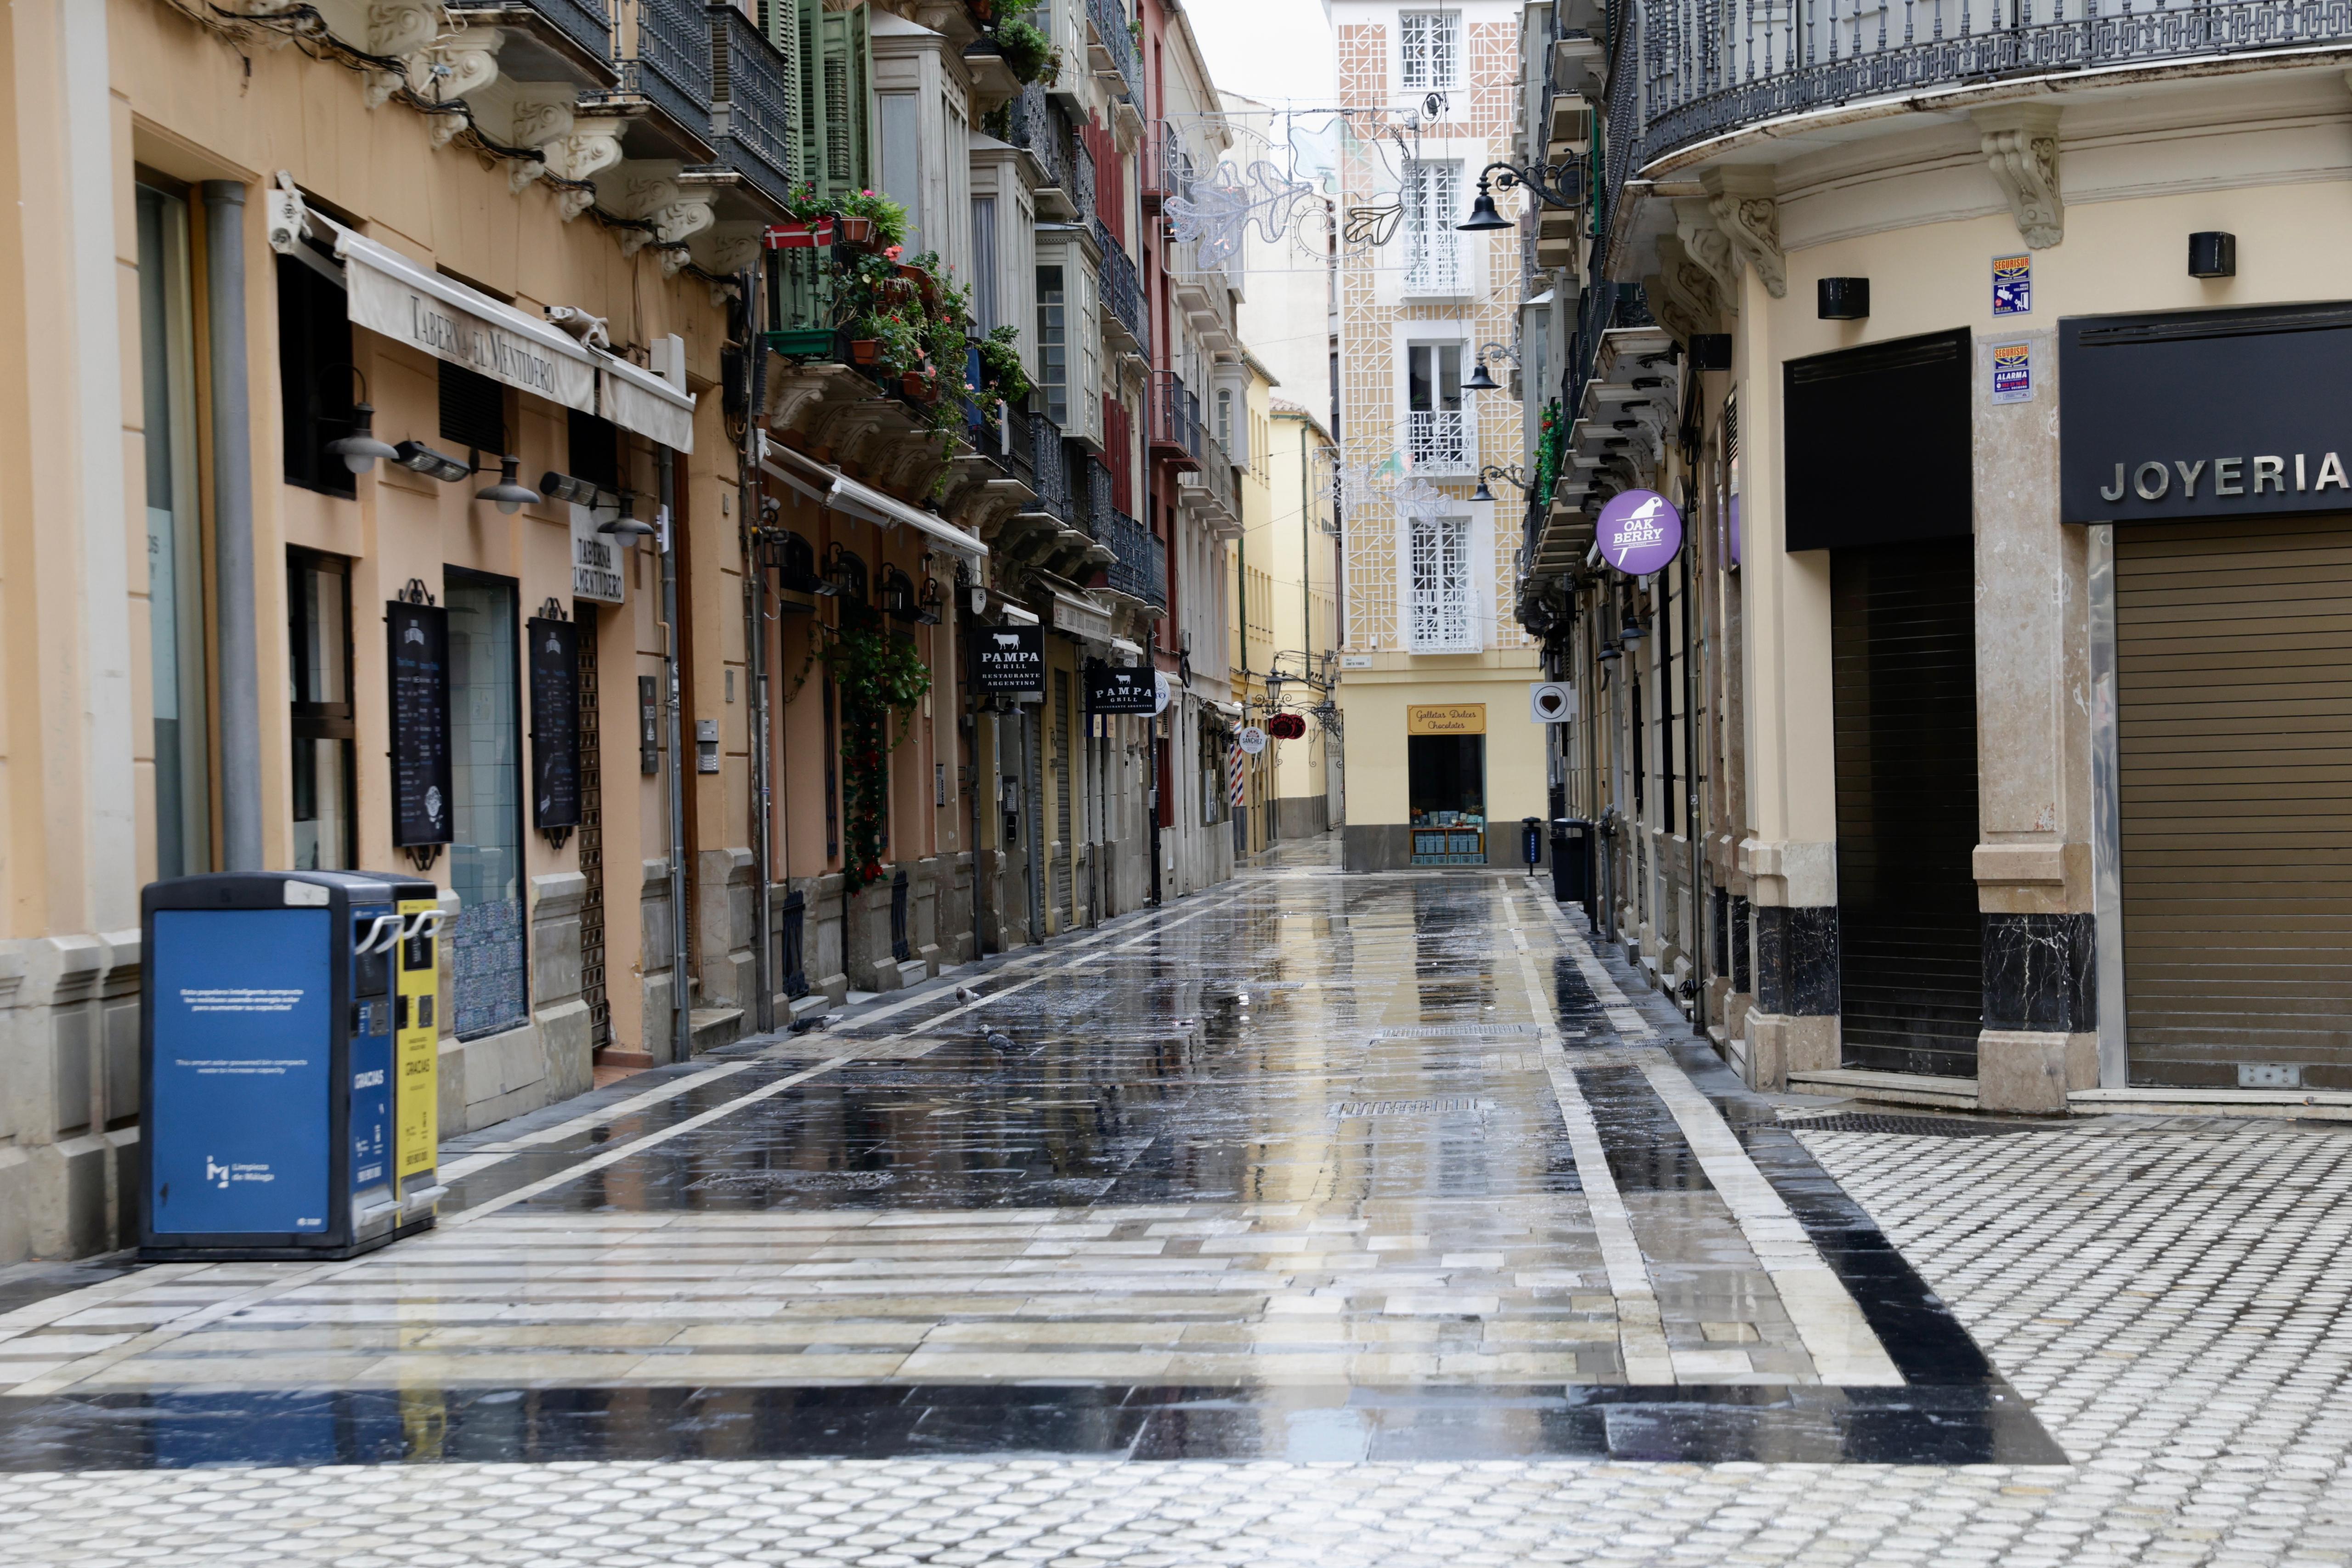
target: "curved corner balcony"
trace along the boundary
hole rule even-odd
[[[2215,0],[2149,4],[2143,0],[1654,0],[1644,7],[1640,41],[1645,120],[1635,165],[1647,165],[1699,143],[1768,122],[1918,94],[1998,86],[2003,80],[2227,62],[2234,58],[2352,50],[2352,0]]]

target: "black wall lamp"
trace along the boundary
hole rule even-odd
[[[1529,487],[1523,473],[1517,467],[1489,465],[1482,468],[1477,487],[1468,499],[1475,502],[1482,501],[1492,502],[1497,499],[1491,490],[1487,481],[1491,479],[1498,479],[1524,491]]]
[[[475,500],[492,501],[502,514],[511,515],[518,512],[522,506],[540,503],[543,499],[541,493],[519,483],[517,473],[520,458],[513,455],[505,455],[500,459],[499,480],[476,492]]]
[[[326,453],[341,460],[352,474],[366,473],[380,460],[398,460],[398,452],[394,447],[375,437],[373,433],[373,411],[364,374],[352,365],[328,365],[324,370],[348,369],[359,383],[360,397],[352,405],[349,434],[325,444]]]
[[[1834,321],[1865,320],[1870,314],[1870,286],[1868,278],[1822,278],[1817,284],[1818,319]]]
[[[2234,234],[2223,231],[2200,231],[2189,236],[2188,271],[2190,276],[2202,279],[2231,278],[2236,274],[2236,249]]]
[[[1490,359],[1503,359],[1516,365],[1520,362],[1515,349],[1502,343],[1489,342],[1477,348],[1473,374],[1463,383],[1463,391],[1499,390],[1499,384],[1492,377],[1487,368]]]
[[[1479,175],[1477,190],[1469,217],[1455,226],[1461,230],[1476,232],[1512,228],[1514,223],[1499,216],[1489,186],[1506,190],[1522,185],[1542,201],[1565,210],[1580,205],[1582,164],[1573,158],[1556,164],[1535,164],[1528,170],[1500,161],[1487,164]],[[1558,188],[1571,175],[1576,176],[1577,190],[1571,193]]]
[[[656,536],[660,531],[655,526],[634,517],[634,495],[625,490],[619,494],[617,516],[599,526],[598,532],[614,536],[627,543],[633,543],[636,539]]]

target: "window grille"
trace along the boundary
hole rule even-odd
[[[1407,12],[1400,13],[1400,45],[1401,89],[1414,93],[1451,89],[1458,86],[1458,66],[1460,56],[1460,13],[1451,12]]]
[[[1410,541],[1409,634],[1412,650],[1417,653],[1475,651],[1478,647],[1472,610],[1469,523],[1465,518],[1414,516],[1409,519]]]
[[[1407,350],[1408,426],[1406,452],[1413,472],[1465,470],[1475,465],[1476,448],[1475,426],[1462,387],[1463,343],[1412,343]]]
[[[1465,289],[1463,253],[1456,227],[1463,165],[1456,162],[1418,161],[1406,166],[1402,195],[1407,244],[1404,291],[1411,294],[1458,294]]]

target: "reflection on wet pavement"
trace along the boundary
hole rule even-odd
[[[968,1008],[944,988],[725,1060],[617,1085],[606,1108],[455,1149],[440,1229],[346,1264],[161,1265],[0,1318],[0,1466],[1019,1452],[1361,1458],[1571,1454],[1959,1462],[2054,1456],[2039,1426],[1871,1224],[1702,1050],[1667,1048],[1680,1019],[1634,1005],[1547,897],[1515,877],[1345,876],[1310,863],[1251,873],[1212,893],[990,966]]]

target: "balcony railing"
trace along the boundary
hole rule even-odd
[[[797,68],[740,9],[730,4],[709,4],[706,7],[710,31],[714,94],[724,109],[714,120],[714,142],[719,160],[779,204],[789,198],[796,150],[791,129],[796,124]]]
[[[1180,128],[1165,120],[1151,121],[1148,126],[1140,163],[1140,194],[1147,207],[1157,208],[1171,198],[1190,198],[1195,173],[1192,158]]]
[[[1463,472],[1477,465],[1475,426],[1468,410],[1413,410],[1409,413],[1407,450],[1412,469],[1416,472]]]
[[[708,139],[711,132],[710,109],[713,94],[713,63],[709,27],[699,0],[637,0],[635,56],[623,64],[623,89],[643,95],[669,118],[698,138]]]
[[[1126,95],[1133,101],[1143,99],[1142,75],[1135,37],[1129,28],[1124,0],[1087,0],[1087,16],[1093,30],[1092,45],[1102,51],[1120,79]]]
[[[610,60],[614,53],[611,7],[607,0],[525,0],[530,9],[547,18],[562,33],[596,59]]]
[[[2352,5],[2346,0],[2212,0],[2151,4],[2145,0],[1917,0],[1902,10],[1862,10],[1851,0],[1662,0],[1645,8],[1640,77],[1649,105],[1644,150],[1651,158],[1739,127],[1864,100],[1907,95],[1931,87],[2243,53],[2305,49],[2319,44],[2352,42]]]
[[[1032,510],[1049,515],[1066,526],[1077,527],[1080,515],[1071,495],[1061,429],[1052,421],[1038,414],[1027,417],[1034,481],[1032,487],[1037,498]]]
[[[1178,468],[1199,468],[1202,454],[1202,435],[1199,425],[1197,397],[1187,389],[1177,372],[1160,371],[1153,374],[1148,410],[1148,439],[1156,455],[1171,459]]]
[[[1106,566],[1107,586],[1114,592],[1145,602],[1162,611],[1166,608],[1165,557],[1160,542],[1134,518],[1114,510],[1100,528],[1096,538],[1114,552],[1114,560]]]
[[[1148,361],[1151,349],[1149,316],[1145,308],[1145,298],[1136,267],[1124,249],[1097,219],[1093,220],[1093,230],[1103,257],[1099,278],[1101,299],[1108,312],[1131,337],[1138,352]]]

